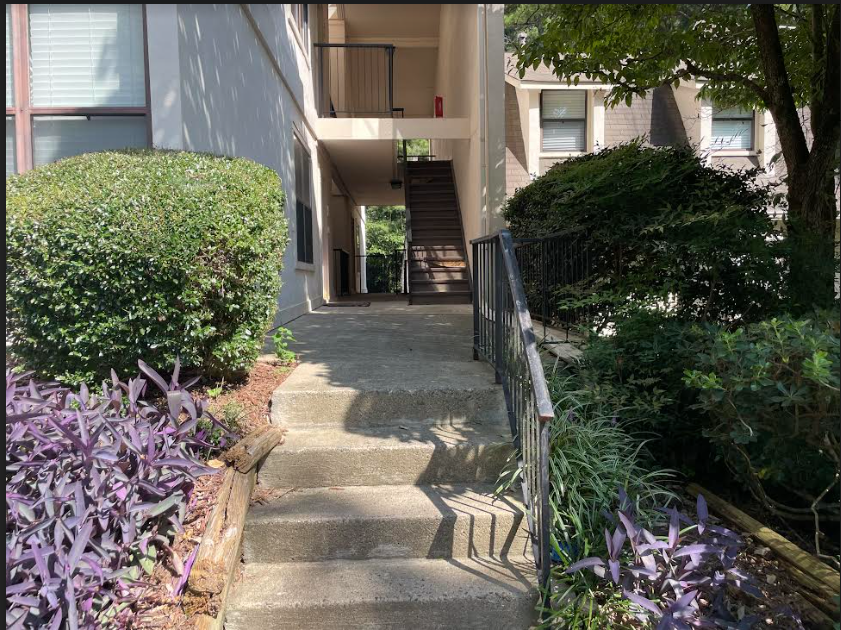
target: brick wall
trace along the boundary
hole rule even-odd
[[[515,89],[512,85],[505,83],[505,118],[506,140],[506,196],[512,195],[516,190],[529,184],[531,180],[527,168],[527,159],[523,131],[521,127],[519,106]]]

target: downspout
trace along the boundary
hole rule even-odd
[[[482,150],[481,183],[483,198],[483,214],[481,230],[483,236],[490,233],[490,215],[489,172],[488,123],[489,116],[488,97],[489,72],[488,67],[488,5],[483,3],[483,35],[482,58],[483,67],[481,76],[483,80],[482,91],[482,101],[480,133],[480,139]]]

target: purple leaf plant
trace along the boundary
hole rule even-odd
[[[657,536],[635,522],[632,502],[620,490],[620,507],[613,522],[617,524],[613,533],[605,529],[607,558],[589,557],[572,564],[565,572],[570,574],[586,569],[592,570],[598,577],[609,579],[635,607],[638,618],[656,624],[657,630],[688,630],[695,627],[749,628],[754,619],[746,617],[740,621],[733,619],[725,607],[724,596],[727,585],[761,598],[761,593],[751,582],[750,578],[735,567],[735,561],[743,542],[735,532],[710,523],[705,499],[698,495],[696,510],[698,518],[696,522],[672,508],[662,510],[668,517],[668,527],[663,535]],[[708,609],[701,610],[701,602],[709,603]]]
[[[236,437],[207,411],[206,401],[195,399],[187,390],[197,379],[180,384],[178,363],[169,382],[140,360],[141,377],[122,382],[115,375],[96,394],[83,385],[75,392],[55,384],[32,380],[31,373],[15,374],[7,366],[6,377],[6,628],[13,629],[37,627],[74,629],[122,625],[143,585],[144,571],[153,566],[158,551],[168,549],[174,533],[180,531],[196,477],[217,472],[200,461],[198,454],[212,447],[195,431],[199,421],[221,429],[229,437]],[[165,403],[159,407],[145,399],[148,380],[157,386]],[[179,590],[188,570],[187,565],[178,581]]]

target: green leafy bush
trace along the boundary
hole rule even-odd
[[[776,318],[732,331],[711,328],[706,350],[698,355],[695,368],[686,371],[685,383],[699,391],[698,406],[711,416],[704,433],[718,447],[729,467],[764,506],[785,516],[813,518],[808,509],[815,501],[824,512],[838,514],[838,493],[828,494],[841,473],[841,436],[839,395],[840,343],[838,313],[808,319]]]
[[[709,321],[756,320],[777,310],[785,271],[767,209],[770,201],[769,192],[755,185],[755,172],[734,172],[706,166],[690,147],[647,147],[636,141],[561,162],[508,200],[504,213],[515,237],[536,237],[572,229],[585,230],[592,275],[582,297],[567,306],[589,306],[607,320],[631,299],[638,304],[667,304],[679,318]]]
[[[287,240],[282,187],[276,172],[249,161],[182,152],[132,151],[80,155],[6,180],[6,324],[12,355],[46,376],[79,379],[105,376],[106,368],[131,373],[139,357],[166,371],[180,354],[182,365],[219,376],[246,370],[254,361],[273,315],[280,284],[281,259]]]

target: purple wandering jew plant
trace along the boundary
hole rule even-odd
[[[180,530],[196,477],[216,472],[201,462],[197,454],[210,446],[195,431],[200,420],[228,432],[187,389],[197,381],[180,384],[178,362],[169,383],[142,361],[138,363],[143,376],[122,383],[112,371],[112,384],[105,383],[97,394],[82,385],[77,393],[56,384],[33,381],[30,374],[16,374],[6,367],[6,621],[7,629],[36,627],[73,629],[119,625],[142,584],[143,572],[152,570],[158,550],[168,549],[174,533]],[[145,399],[149,379],[160,389],[164,404],[159,407]]]
[[[659,537],[635,522],[633,503],[620,493],[621,504],[614,521],[617,525],[613,533],[605,529],[607,558],[589,557],[572,564],[565,572],[569,574],[589,568],[600,578],[608,578],[622,593],[624,598],[636,605],[638,618],[655,622],[657,630],[688,630],[693,627],[748,628],[754,620],[749,618],[738,621],[729,614],[724,602],[725,586],[732,586],[759,598],[761,594],[748,577],[735,567],[735,561],[743,542],[734,531],[710,523],[705,499],[699,495],[697,501],[697,521],[693,521],[673,508],[663,509],[669,520],[667,531]],[[702,603],[709,604],[709,609],[702,610]]]

